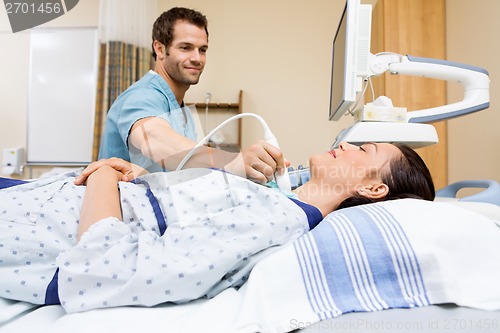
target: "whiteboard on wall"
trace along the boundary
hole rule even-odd
[[[95,112],[99,45],[97,28],[37,28],[31,30],[30,39],[30,58],[28,103],[27,120],[27,165],[84,165],[92,162],[93,133]]]

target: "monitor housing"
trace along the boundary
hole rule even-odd
[[[355,106],[357,95],[362,90],[362,81],[370,74],[369,65],[369,60],[371,56],[370,49],[371,20],[372,6],[370,5],[361,4],[359,0],[347,0],[334,40],[333,46],[329,120],[338,120],[349,111],[351,107]]]

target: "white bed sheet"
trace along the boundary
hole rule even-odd
[[[338,332],[347,333],[351,332],[376,333],[384,332],[399,333],[441,332],[464,333],[477,333],[496,332],[500,331],[500,311],[485,311],[448,304],[446,305],[439,305],[409,309],[392,309],[383,311],[366,313],[350,313],[337,318],[327,320],[310,325],[299,331],[302,333],[321,333]],[[305,326],[298,326],[303,323],[296,323],[299,329]]]
[[[19,317],[15,317],[0,328],[0,333],[39,332],[65,333],[112,332],[157,332],[168,327],[168,332],[232,332],[232,326],[236,318],[241,301],[241,297],[236,289],[228,289],[211,299],[204,299],[180,305],[164,304],[152,308],[136,307],[127,307],[103,309],[66,315],[61,306],[50,306],[40,307]]]
[[[97,310],[78,314],[66,315],[60,306],[47,306],[25,311],[0,328],[0,333],[47,332],[56,333],[84,333],[91,332],[102,333],[163,332],[219,332],[234,332],[232,327],[239,309],[241,298],[236,290],[229,289],[210,300],[202,300],[179,306],[164,305],[151,308],[124,308]],[[348,332],[392,332],[396,333],[431,332],[498,332],[500,328],[500,311],[486,311],[456,306],[451,304],[410,309],[396,309],[367,313],[351,313],[336,318],[314,323],[310,323],[291,320],[290,327],[294,332],[309,333]]]
[[[0,298],[0,325],[1,325],[11,320],[16,317],[24,314],[37,307],[37,306],[29,303],[23,302],[19,302],[11,300]]]

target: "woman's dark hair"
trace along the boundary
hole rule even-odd
[[[152,33],[152,39],[154,44],[155,39],[164,44],[167,49],[169,48],[173,39],[174,30],[174,26],[177,21],[185,21],[198,27],[204,29],[208,38],[208,22],[206,17],[201,13],[195,10],[181,7],[175,7],[162,13],[156,20],[153,26]],[[153,56],[156,61],[156,53],[154,49],[154,45],[152,44]]]
[[[383,198],[377,200],[359,195],[354,195],[342,201],[336,209],[345,208],[379,201],[383,201],[406,198],[414,198],[432,201],[435,197],[435,189],[430,172],[422,158],[411,148],[403,144],[393,143],[402,153],[399,157],[395,158],[389,162],[389,170],[381,174],[381,179],[389,188],[389,193]]]

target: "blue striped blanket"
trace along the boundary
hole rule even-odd
[[[287,332],[297,328],[296,323],[312,324],[350,312],[368,312],[394,308],[411,308],[443,303],[452,303],[485,309],[500,309],[500,229],[498,223],[477,213],[448,204],[409,199],[350,208],[331,213],[313,230],[288,246],[259,262],[253,270],[247,283],[240,291],[244,296],[238,326],[238,332],[264,331],[269,332]],[[484,256],[485,252],[491,253],[488,257]]]
[[[422,274],[417,257],[402,227],[395,219],[388,210],[381,206],[372,205],[362,209],[347,210],[342,214],[336,214],[321,224],[315,232],[307,235],[294,244],[297,258],[300,264],[303,281],[311,307],[320,319],[335,317],[341,314],[356,311],[373,311],[391,308],[405,308],[429,305]]]

